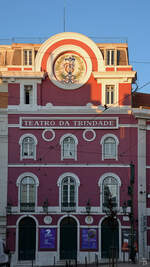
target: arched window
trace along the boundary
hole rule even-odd
[[[71,173],[64,173],[64,174],[60,176],[57,183],[59,187],[59,203],[61,211],[76,211],[76,207],[78,206],[78,188],[80,184],[80,182],[78,178],[75,174]]]
[[[120,202],[120,189],[121,183],[120,178],[116,175],[112,173],[107,173],[100,177],[99,183],[100,189],[100,201],[103,213],[104,212],[109,208],[108,203],[109,205],[109,199],[111,199],[111,203],[114,209],[115,208],[119,208]]]
[[[21,180],[20,187],[20,211],[34,211],[35,209],[35,191],[36,187],[35,186],[35,182],[33,178],[31,177],[25,177]]]
[[[115,178],[113,177],[108,177],[104,179],[102,187],[103,195],[103,206],[104,208],[108,208],[108,199],[111,199],[113,207],[117,207],[118,205],[118,184]]]
[[[76,206],[76,184],[74,178],[73,178],[69,176],[65,177],[62,181],[61,194],[61,204],[62,210],[69,210],[67,209],[75,210]]]
[[[73,135],[72,134],[68,134],[63,136],[62,136],[60,140],[61,150],[61,160],[66,159],[72,159],[77,160],[77,146],[78,142],[77,138]]]
[[[37,204],[37,187],[39,184],[38,179],[34,174],[30,173],[25,173],[21,175],[20,175],[18,179],[17,180],[18,192],[18,196],[20,211],[23,212],[34,212]]]
[[[118,160],[118,142],[119,144],[118,138],[114,135],[106,135],[104,136],[103,136],[101,140],[102,148],[102,157],[103,161],[105,159],[114,159]]]
[[[36,150],[37,140],[34,135],[28,134],[24,135],[20,138],[20,139],[19,143],[21,147],[20,146],[21,150],[20,148],[21,159],[34,159],[35,161],[36,157]]]

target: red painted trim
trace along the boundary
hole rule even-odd
[[[124,67],[121,67],[117,68],[117,71],[132,71],[132,67],[126,67],[128,68]]]
[[[106,71],[115,71],[115,69],[110,67],[106,67]]]
[[[12,67],[7,69],[9,70],[7,71],[21,71],[21,68],[17,68]]]
[[[32,68],[24,68],[24,70],[32,70]]]

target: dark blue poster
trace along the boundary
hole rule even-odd
[[[54,249],[55,248],[56,240],[56,228],[44,228],[40,229],[40,248],[50,249]]]
[[[85,228],[81,230],[81,249],[88,249],[93,250],[97,249],[97,230],[93,228]]]

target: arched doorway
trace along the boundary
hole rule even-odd
[[[116,219],[112,220],[111,220],[108,218],[107,218],[102,222],[101,229],[101,257],[103,258],[107,258],[111,257],[111,256],[113,252],[116,257],[120,256],[119,255],[119,228],[118,223]]]
[[[71,217],[66,217],[61,221],[60,228],[60,259],[76,259],[77,255],[77,224],[75,220]]]
[[[36,226],[35,222],[32,218],[28,217],[24,217],[19,223],[19,241],[18,258],[20,260],[34,260],[35,258],[36,239]]]

